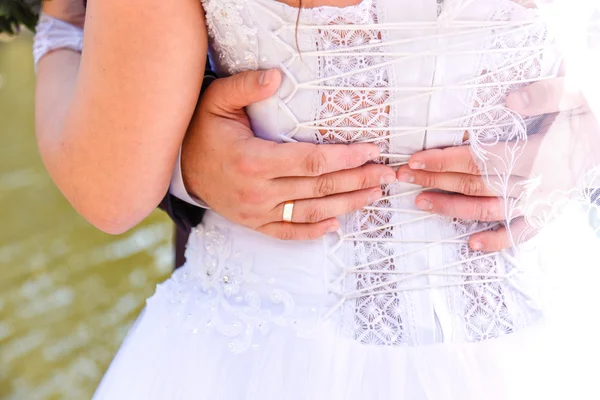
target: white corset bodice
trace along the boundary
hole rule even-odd
[[[466,131],[471,142],[511,138],[511,123],[497,123],[503,116],[498,111],[507,92],[532,81],[555,74],[559,61],[545,28],[534,11],[509,0],[446,0],[446,5],[436,0],[363,0],[360,4],[344,8],[324,7],[302,10],[296,27],[299,10],[271,0],[203,0],[210,36],[211,61],[221,76],[252,69],[280,68],[285,78],[276,96],[247,108],[256,135],[269,140],[327,143],[375,142],[381,147],[381,163],[403,165],[411,154],[424,149],[462,144]],[[198,268],[205,276],[201,290],[215,294],[210,313],[224,312],[208,322],[229,320],[231,336],[263,330],[269,323],[311,325],[313,321],[333,321],[340,334],[367,344],[406,346],[444,342],[475,342],[510,334],[541,316],[535,296],[538,259],[534,251],[484,254],[470,250],[466,241],[471,233],[494,228],[495,224],[438,217],[418,210],[413,201],[424,188],[397,182],[384,188],[385,197],[375,204],[342,218],[341,232],[310,245],[285,246],[287,256],[274,251],[270,268],[253,266],[266,257],[249,253],[271,253],[269,246],[282,246],[273,240],[253,238],[264,244],[241,254],[224,242],[253,234],[234,227],[235,234],[218,227],[201,228],[192,239],[188,259],[201,258]],[[303,282],[304,297],[288,288],[306,278],[302,273],[285,275],[277,266],[296,261],[298,271],[310,269],[315,283],[312,293]],[[258,312],[269,303],[282,312]],[[257,289],[260,279],[268,289]],[[201,248],[210,255],[198,255]],[[310,300],[309,294],[324,301]]]

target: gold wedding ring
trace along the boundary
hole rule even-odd
[[[294,205],[294,201],[287,201],[284,203],[283,210],[283,221],[288,222],[292,222],[293,211]]]

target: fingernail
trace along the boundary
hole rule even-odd
[[[420,199],[416,204],[418,208],[424,211],[431,211],[433,208],[433,203],[428,200],[424,199]]]
[[[474,250],[479,250],[483,249],[483,243],[478,241],[476,241],[471,244],[471,248]]]
[[[259,76],[259,84],[262,86],[268,86],[271,82],[273,77],[274,71],[273,69],[269,69],[271,70],[263,71]]]
[[[425,165],[423,162],[419,161],[412,161],[408,164],[410,168],[416,170],[420,170],[425,169]]]
[[[509,107],[518,110],[524,110],[529,107],[530,103],[530,96],[528,92],[522,90],[513,93],[508,96],[507,101]]]
[[[397,180],[395,174],[391,173],[389,174],[387,174],[381,177],[380,182],[381,185],[386,184],[390,184]]]
[[[336,224],[333,225],[327,228],[327,233],[331,233],[336,232],[339,228],[340,227]]]
[[[376,190],[372,192],[371,192],[368,198],[368,202],[371,203],[372,203],[382,198],[383,196],[383,194],[381,190]]]
[[[413,183],[415,180],[414,176],[412,174],[405,172],[403,172],[398,175],[398,180],[404,182],[409,183]]]

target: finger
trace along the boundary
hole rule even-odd
[[[503,199],[495,197],[477,197],[454,194],[426,192],[419,194],[416,198],[415,203],[419,209],[440,215],[458,218],[467,220],[486,221],[503,221],[506,219]]]
[[[312,224],[323,221],[358,210],[380,199],[383,195],[382,190],[376,187],[345,194],[340,194],[319,199],[300,200],[295,202],[292,217],[292,222],[297,223],[310,223]],[[283,204],[280,205],[274,209],[271,215],[274,221],[281,221],[283,214]]]
[[[319,198],[341,193],[345,193],[374,187],[392,183],[396,180],[396,175],[393,169],[384,165],[370,164],[355,169],[339,171],[314,177],[304,177],[282,178],[274,179],[273,184],[278,186],[278,198],[280,201]]]
[[[410,157],[408,164],[409,168],[416,170],[424,170],[434,172],[457,172],[476,175],[480,175],[480,170],[473,156],[470,146],[456,146],[443,149],[435,149],[427,150],[416,153]]]
[[[507,107],[524,116],[533,116],[558,112],[572,110],[584,106],[586,102],[581,90],[565,84],[565,77],[557,78],[539,81],[524,87],[508,95],[506,101]]]
[[[219,112],[227,114],[240,111],[245,107],[249,105],[266,99],[274,95],[281,83],[281,73],[276,68],[264,71],[250,71],[242,72],[232,76],[215,80],[207,89],[202,98],[202,101],[207,103],[215,112]]]
[[[284,222],[275,222],[264,225],[255,230],[268,236],[282,240],[311,240],[319,238],[328,233],[334,232],[339,229],[339,222],[334,218],[313,224],[300,224]]]
[[[260,156],[271,173],[271,178],[284,177],[294,177],[319,176],[324,174],[342,170],[356,168],[379,157],[380,152],[378,146],[370,143],[350,144],[335,144],[319,145],[308,143],[287,143],[279,144],[275,143],[269,147],[264,146],[263,152]]]
[[[403,166],[398,169],[397,179],[402,182],[410,183],[428,188],[435,188],[450,192],[463,194],[471,196],[498,196],[498,192],[492,188],[481,176],[450,172],[431,172],[419,170],[412,170],[407,166]]]
[[[497,230],[493,231],[480,232],[471,236],[469,240],[469,246],[474,250],[480,250],[486,252],[491,252],[503,250],[523,243],[533,238],[538,232],[537,228],[528,225],[524,218],[516,218],[510,225],[510,230],[504,226]]]

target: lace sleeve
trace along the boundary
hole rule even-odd
[[[33,53],[34,63],[37,72],[37,66],[42,57],[51,52],[58,49],[69,49],[78,52],[82,52],[83,46],[83,29],[75,26],[42,13],[36,28],[36,34],[34,38]]]

